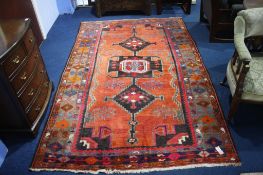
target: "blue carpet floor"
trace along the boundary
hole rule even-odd
[[[179,7],[175,6],[171,7],[167,6],[161,15],[157,16],[154,8],[152,16],[144,16],[139,14],[129,15],[124,15],[106,16],[99,19],[95,17],[93,8],[83,8],[79,9],[72,15],[65,15],[59,16],[49,33],[47,39],[41,44],[41,52],[45,62],[50,77],[53,82],[56,90],[58,85],[60,76],[63,70],[77,34],[81,20],[82,21],[108,20],[115,19],[123,19],[156,17],[161,18],[167,17],[182,16],[200,52],[204,62],[208,70],[220,101],[223,110],[226,116],[229,109],[230,99],[229,89],[220,86],[218,82],[223,79],[228,61],[234,50],[233,44],[209,43],[208,38],[209,33],[206,24],[199,23],[199,13],[200,5],[198,0],[197,5],[193,5],[191,15],[184,15]],[[238,118],[235,125],[229,127],[235,144],[242,163],[241,167],[225,167],[199,168],[146,173],[144,174],[155,175],[159,174],[166,175],[237,175],[243,172],[263,172],[263,108],[259,106],[243,104],[239,109],[238,114]],[[38,135],[35,139],[23,136],[6,135],[1,138],[8,148],[9,152],[7,157],[0,170],[0,175],[54,175],[69,175],[75,173],[65,172],[31,172],[28,170],[45,124],[47,120],[51,105],[50,103],[45,116],[40,127]],[[54,96],[54,91],[52,97]]]

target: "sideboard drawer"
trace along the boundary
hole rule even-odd
[[[4,60],[3,65],[4,70],[7,76],[10,78],[14,73],[17,69],[22,63],[24,61],[27,54],[27,53],[22,44],[19,45],[21,46],[19,46],[12,51],[8,57]]]
[[[22,68],[15,76],[11,81],[11,84],[17,93],[18,94],[20,93],[23,88],[26,84],[26,82],[30,81],[30,79],[32,79],[33,74],[37,69],[37,60],[38,60],[36,48],[35,48],[32,55],[28,58],[27,58],[26,62],[28,62]]]
[[[45,81],[42,85],[42,89],[41,87],[39,94],[38,92],[37,96],[38,94],[37,99],[30,109],[29,109],[28,113],[27,117],[28,115],[28,120],[33,124],[36,120],[40,113],[47,99],[49,87],[49,81]]]
[[[114,0],[114,5],[112,5],[112,2],[107,0],[105,1],[106,0],[102,0],[101,7],[101,8],[106,9],[108,10],[106,11],[112,11],[119,10],[119,11],[123,10],[123,7],[122,0]]]
[[[36,71],[33,75],[33,77],[31,81],[19,97],[19,99],[21,103],[25,110],[27,110],[32,102],[33,98],[34,99],[41,87],[38,85],[41,85],[46,81],[48,80],[46,75],[43,70],[43,67],[39,68],[39,65]],[[39,63],[37,64],[41,64],[43,63]]]

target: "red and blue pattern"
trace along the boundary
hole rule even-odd
[[[213,166],[220,165],[239,165],[239,159],[234,147],[217,98],[208,74],[196,47],[181,18],[170,18],[168,19],[149,19],[114,21],[86,22],[82,23],[75,45],[61,79],[46,128],[44,132],[32,165],[32,170],[57,170],[94,173],[103,172],[135,172],[171,169],[181,167]]]

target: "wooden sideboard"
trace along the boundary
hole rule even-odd
[[[107,12],[120,11],[124,11],[135,10],[144,12],[147,15],[151,15],[151,0],[110,0],[97,0],[95,1],[96,7],[96,13],[97,17],[101,17],[103,15]]]
[[[38,22],[36,14],[32,3],[32,0],[0,0],[0,18],[3,19],[15,19],[30,18],[32,22],[31,24],[31,28],[33,31],[34,35],[36,39],[37,45],[39,46],[43,40],[43,37],[41,31],[40,26]]]
[[[17,20],[1,20],[0,23],[0,99],[0,131],[27,131],[34,135],[37,131],[41,119],[44,113],[51,95],[52,87],[52,83],[49,78],[46,69],[31,28],[31,19],[23,19]]]
[[[191,8],[192,0],[165,0],[166,1],[170,3],[174,1],[175,2],[179,4],[180,4],[180,5],[183,10],[185,14],[190,14],[191,12]],[[158,15],[162,14],[163,2],[164,0],[156,0],[157,13]]]

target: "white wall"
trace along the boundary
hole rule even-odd
[[[31,0],[37,17],[40,27],[42,34],[45,40],[50,29],[59,15],[57,4],[56,0]]]

